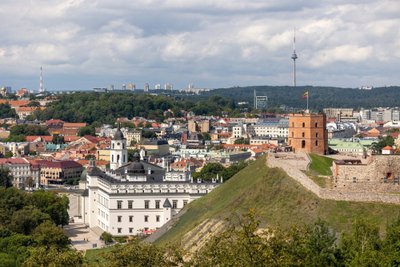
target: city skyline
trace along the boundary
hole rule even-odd
[[[190,82],[197,87],[211,88],[253,85],[293,85],[293,61],[291,57],[293,50],[293,28],[296,27],[297,85],[319,85],[345,87],[400,85],[400,79],[397,74],[400,56],[399,5],[396,1],[363,1],[362,5],[355,1],[331,1],[327,2],[311,1],[248,1],[240,0],[233,3],[229,1],[146,1],[102,3],[97,1],[58,1],[52,4],[35,0],[18,2],[6,0],[0,3],[0,12],[7,26],[0,29],[3,41],[0,45],[0,85],[12,86],[14,90],[24,87],[37,91],[39,87],[39,72],[42,65],[44,86],[48,90],[89,90],[94,87],[107,87],[111,84],[120,89],[122,84],[135,83],[137,88],[143,88],[145,83],[149,83],[151,88],[156,84],[172,83],[175,89],[186,88]]]

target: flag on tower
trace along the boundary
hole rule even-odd
[[[307,91],[303,93],[305,94],[302,95],[302,98],[308,98],[309,96],[309,92]]]

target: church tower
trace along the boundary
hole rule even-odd
[[[120,167],[126,164],[127,164],[128,158],[126,143],[126,139],[124,138],[123,134],[120,129],[120,127],[118,124],[118,128],[111,142],[110,161],[110,168],[111,170],[115,170]]]

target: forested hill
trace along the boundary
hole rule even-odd
[[[305,91],[309,91],[310,108],[320,110],[327,107],[351,107],[355,108],[388,107],[400,106],[400,87],[391,87],[375,88],[371,90],[361,90],[348,88],[326,87],[303,86],[295,88],[288,86],[251,86],[247,87],[240,87],[217,89],[204,93],[199,97],[204,99],[214,95],[219,95],[228,98],[233,98],[235,102],[246,101],[253,105],[254,91],[255,89],[258,95],[265,95],[269,97],[268,107],[278,107],[282,105],[299,108],[305,108],[306,100],[301,98]]]

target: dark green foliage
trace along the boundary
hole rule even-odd
[[[50,220],[50,216],[47,214],[42,212],[38,209],[32,206],[26,206],[21,209],[13,213],[10,224],[9,229],[15,232],[27,235],[31,234],[34,229],[42,223]]]
[[[56,195],[54,192],[46,191],[35,191],[31,196],[30,200],[33,205],[50,216],[53,222],[57,225],[67,225],[69,220],[68,212],[67,212],[69,204],[69,200],[65,195],[61,197]]]
[[[78,135],[81,136],[90,135],[95,136],[95,127],[91,126],[86,126],[81,128],[80,128],[78,132]]]
[[[193,174],[193,178],[197,179],[201,179],[205,181],[210,181],[214,178],[221,177],[226,181],[227,180],[244,168],[248,165],[248,163],[243,161],[239,161],[241,162],[235,163],[226,168],[221,164],[219,163],[209,163],[204,166],[201,170],[200,172],[196,173]]]
[[[116,245],[110,252],[105,255],[107,266],[113,267],[126,266],[181,266],[183,262],[182,253],[181,249],[174,247],[157,246],[145,243],[141,243],[139,239],[134,238],[124,245]]]
[[[13,178],[8,168],[0,167],[0,186],[7,188],[12,186],[12,182]]]
[[[64,136],[60,136],[59,134],[54,134],[52,139],[52,143],[55,144],[63,144],[65,143]]]
[[[160,121],[172,115],[168,110],[171,109],[176,117],[183,115],[181,110],[187,110],[195,112],[196,115],[220,115],[224,112],[233,112],[235,107],[234,101],[225,97],[214,96],[210,98],[193,102],[189,99],[184,99],[180,97],[170,97],[162,95],[156,96],[144,94],[120,93],[108,93],[80,92],[80,93],[60,95],[58,100],[49,104],[45,110],[39,110],[35,111],[33,117],[40,120],[59,119],[69,122],[85,122],[89,124],[98,123],[104,123],[113,124],[118,117],[126,117],[130,119],[134,117],[143,117],[153,120]],[[147,125],[137,125],[140,127]]]
[[[16,125],[11,128],[10,131],[10,136],[5,140],[8,142],[20,142],[25,141],[25,137],[27,136],[34,135],[43,135],[47,136],[50,135],[48,131],[45,127],[37,125],[23,124],[19,124],[21,125]]]
[[[49,263],[57,263],[51,266],[80,266],[75,264],[69,265],[63,265],[59,263],[78,262],[82,262],[82,255],[69,249],[69,239],[65,235],[62,229],[56,226],[68,223],[68,215],[67,210],[68,204],[68,200],[65,196],[61,198],[52,192],[42,191],[37,191],[32,194],[26,193],[13,187],[8,188],[0,187],[0,266],[40,266],[37,260],[48,261],[42,266],[49,266]],[[46,251],[47,255],[43,255]]]
[[[142,137],[145,138],[150,139],[152,138],[156,138],[157,136],[155,132],[150,130],[144,130],[142,134]]]
[[[393,146],[394,144],[394,138],[390,135],[389,135],[385,137],[379,137],[379,141],[377,142],[372,143],[371,146],[372,151],[376,154],[380,154],[382,153],[382,149],[386,146]]]
[[[249,144],[250,141],[249,138],[244,138],[243,137],[236,139],[234,142],[234,144]]]
[[[8,104],[0,104],[0,118],[16,118],[17,116],[15,109],[12,109],[10,105]]]
[[[103,232],[100,237],[100,239],[104,241],[106,245],[113,243],[113,238],[111,234],[107,232]]]
[[[306,106],[306,100],[301,98],[305,91],[309,91],[309,101],[311,109],[320,110],[327,107],[367,108],[380,107],[394,107],[398,106],[398,101],[400,94],[399,87],[391,87],[375,88],[372,90],[361,90],[346,88],[328,87],[298,86],[295,88],[288,86],[251,86],[247,87],[241,87],[218,89],[207,92],[199,96],[194,96],[190,99],[194,101],[199,100],[204,100],[212,96],[220,96],[226,99],[232,99],[236,102],[243,101],[247,101],[252,105],[254,101],[254,90],[256,89],[258,95],[264,95],[268,96],[268,107],[279,107],[282,105],[304,109]]]

